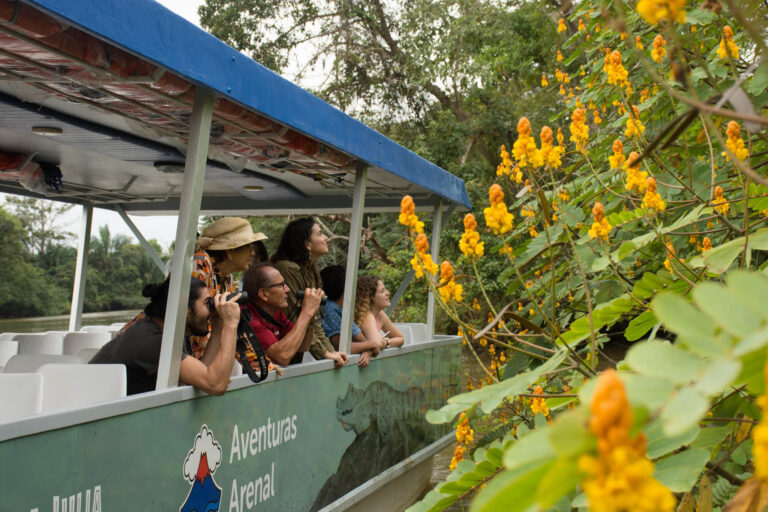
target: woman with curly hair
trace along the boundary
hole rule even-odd
[[[376,341],[381,340],[385,348],[402,346],[404,342],[404,336],[389,318],[385,311],[390,305],[390,293],[386,288],[382,280],[376,276],[363,276],[358,279],[354,316],[355,323],[360,327],[367,340]]]
[[[294,220],[286,226],[279,245],[272,259],[274,265],[283,277],[285,282],[293,293],[288,294],[288,306],[284,312],[288,319],[296,324],[298,318],[300,302],[295,295],[297,291],[303,291],[307,289],[322,288],[322,281],[317,266],[317,260],[328,252],[328,238],[322,232],[318,224],[310,217]],[[315,314],[306,335],[312,337],[309,346],[309,351],[315,359],[332,359],[337,369],[348,362],[347,355],[337,351],[325,334],[318,314]],[[297,363],[304,354],[297,353]]]

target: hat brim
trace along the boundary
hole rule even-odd
[[[243,237],[237,240],[215,242],[208,247],[207,250],[230,250],[245,246],[255,242],[266,240],[269,238],[261,232],[257,232],[245,237]]]

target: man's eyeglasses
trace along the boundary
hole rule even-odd
[[[284,281],[277,283],[263,287],[263,289],[268,289],[276,287],[280,287],[289,288],[289,287],[285,281]]]

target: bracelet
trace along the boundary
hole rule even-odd
[[[385,338],[384,339],[386,346],[385,348],[389,348],[390,347],[390,343],[389,339]]]

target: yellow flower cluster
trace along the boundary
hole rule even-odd
[[[666,42],[662,36],[659,34],[655,36],[653,43],[653,49],[651,52],[651,59],[660,64],[663,58],[666,54],[666,50],[664,47]]]
[[[542,74],[541,85],[542,87],[546,87],[550,84],[548,82],[545,74]]]
[[[702,246],[701,251],[703,252],[707,252],[707,251],[712,249],[712,243],[710,238],[709,237],[705,237],[702,241]]]
[[[518,137],[513,146],[512,155],[520,168],[530,165],[534,167],[539,167],[543,165],[543,159],[541,153],[538,149],[532,136],[532,132],[530,122],[526,117],[520,117],[517,127]]]
[[[627,161],[625,162],[624,167],[627,173],[627,182],[625,187],[627,191],[636,191],[639,193],[644,193],[647,187],[647,181],[648,173],[644,171],[640,171],[640,162],[635,163],[639,157],[638,152],[631,152]]]
[[[560,145],[554,146],[553,132],[548,126],[544,126],[541,131],[540,135],[541,141],[541,148],[540,152],[543,163],[547,168],[556,169],[561,166],[561,158],[564,152],[564,148]]]
[[[564,202],[568,202],[570,198],[569,192],[565,189],[562,189],[558,191],[558,198]]]
[[[730,121],[727,126],[726,133],[727,136],[726,145],[731,152],[740,160],[745,160],[748,156],[748,151],[740,134],[740,126],[738,122],[734,121]],[[726,157],[726,160],[731,161],[728,153],[724,151],[722,155]]]
[[[626,159],[623,153],[623,144],[620,139],[616,139],[612,146],[613,155],[608,158],[611,169],[619,169],[623,166],[626,161]]]
[[[606,241],[613,226],[605,219],[604,206],[599,202],[595,202],[593,209],[593,216],[594,222],[588,232],[591,239],[600,238]]]
[[[617,50],[610,52],[606,51],[606,55],[604,61],[603,71],[608,75],[608,84],[615,85],[622,87],[626,87],[627,85],[628,72],[622,63],[622,54]]]
[[[560,18],[558,22],[558,26],[557,29],[558,33],[561,33],[566,31],[567,29],[565,22],[563,18]]]
[[[754,475],[755,477],[764,481],[768,481],[768,397],[764,395],[757,400],[762,412],[762,417],[759,424],[753,429],[752,434],[753,445],[752,450],[755,468]],[[768,362],[764,368],[764,379],[768,384]]]
[[[737,59],[739,58],[739,48],[733,40],[733,32],[730,26],[726,25],[723,29],[723,37],[721,38],[717,52],[718,57],[724,60]]]
[[[729,203],[725,200],[722,187],[718,185],[715,187],[714,194],[714,198],[712,202],[712,205],[716,211],[725,216],[728,212],[730,207]]]
[[[401,211],[399,217],[399,223],[409,228],[409,230],[418,234],[423,233],[424,222],[420,221],[415,213],[415,204],[412,197],[409,195],[405,195],[401,201]]]
[[[570,83],[569,73],[562,73],[559,69],[556,69],[555,76],[558,82],[566,84]]]
[[[424,276],[425,271],[433,276],[437,274],[438,268],[437,264],[433,260],[431,254],[428,252],[429,248],[429,244],[426,236],[424,233],[420,233],[416,238],[414,244],[416,249],[416,253],[410,262],[412,267],[415,272],[415,277],[418,279]]]
[[[545,417],[549,415],[549,411],[548,407],[544,398],[533,398],[531,404],[531,411],[534,415],[539,413],[545,416]],[[534,391],[534,394],[540,395],[543,394],[543,390],[541,386],[537,386]]]
[[[513,222],[514,216],[508,209],[503,200],[504,196],[501,186],[497,184],[493,184],[489,190],[489,196],[490,206],[484,209],[485,220],[487,225],[491,228],[496,235],[506,233],[514,228]]]
[[[675,505],[673,493],[652,477],[654,465],[645,455],[645,436],[641,433],[631,440],[632,413],[623,384],[614,370],[607,370],[599,376],[590,406],[591,414],[589,429],[597,438],[598,456],[584,455],[579,458],[579,469],[588,475],[580,484],[589,501],[589,507],[592,512],[673,512]]]
[[[449,261],[445,260],[440,266],[441,284],[439,288],[440,295],[443,301],[447,304],[452,301],[459,302],[463,302],[463,285],[456,283],[454,276],[454,269]]]
[[[560,50],[557,51],[557,56],[556,58],[557,62],[562,62],[564,59],[562,54]]]
[[[635,44],[637,49],[639,50],[643,50],[644,48],[643,44],[642,43],[641,36],[637,35],[639,36],[636,36],[636,42]]]
[[[643,200],[643,206],[644,206],[658,212],[665,210],[666,205],[657,191],[657,187],[656,180],[652,177],[647,177],[647,186]]]
[[[636,7],[637,12],[643,17],[646,22],[653,25],[662,20],[667,20],[685,24],[686,19],[685,6],[687,0],[639,0]]]
[[[626,125],[625,136],[628,137],[632,137],[634,136],[639,137],[645,132],[645,128],[641,121],[640,122],[639,110],[637,106],[633,105],[630,113],[629,113]]]
[[[666,247],[667,257],[664,262],[664,265],[667,270],[674,273],[674,270],[671,263],[670,256],[675,256],[676,252],[674,247],[671,243],[668,236],[666,242]],[[686,260],[682,259],[679,261],[683,262]]]
[[[477,231],[477,223],[473,214],[469,213],[464,217],[463,222],[465,230],[459,242],[459,248],[464,255],[471,260],[484,256],[484,242],[480,241],[479,233]]]
[[[457,443],[454,454],[449,466],[449,470],[453,471],[462,459],[466,450],[466,444],[470,443],[474,440],[473,429],[468,424],[468,418],[463,412],[460,417],[460,422],[457,427],[456,434]]]
[[[511,171],[512,162],[511,162],[509,153],[506,149],[505,145],[502,145],[501,148],[500,156],[502,160],[497,167],[496,174],[498,175],[496,176],[509,175]]]
[[[586,29],[586,27],[583,21],[584,20],[580,18],[578,22],[578,31],[582,31]]]
[[[589,129],[586,123],[586,117],[584,109],[580,108],[576,108],[572,115],[572,122],[570,125],[571,138],[570,140],[576,144],[577,150],[582,152],[586,151],[586,144],[589,134]]]

